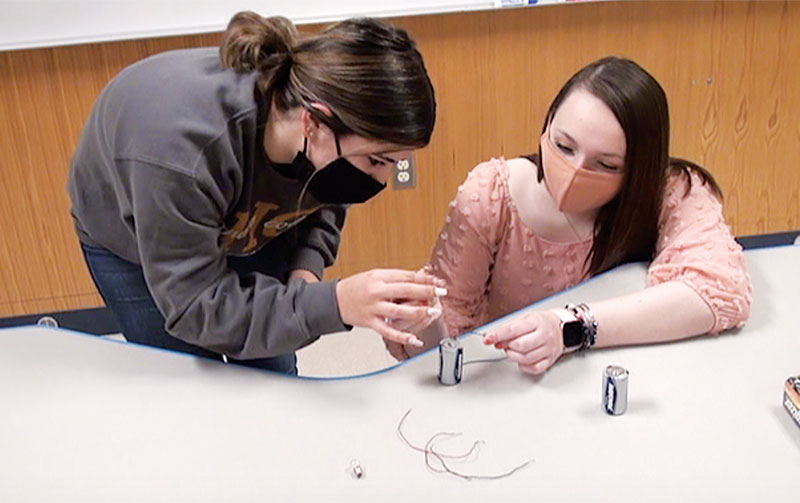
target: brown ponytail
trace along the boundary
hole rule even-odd
[[[258,88],[281,112],[298,107],[308,108],[323,123],[340,135],[355,134],[364,137],[410,147],[423,147],[430,141],[435,119],[435,103],[434,92],[421,55],[405,30],[368,18],[352,19],[336,23],[317,35],[300,37],[292,22],[282,17],[264,18],[253,12],[240,12],[231,19],[220,48],[220,56],[223,66],[238,72],[261,72]],[[312,103],[322,103],[332,110],[332,117],[319,113]]]

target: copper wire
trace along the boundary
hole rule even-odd
[[[466,361],[462,364],[465,365],[480,363],[490,363],[502,361],[508,359],[508,355],[503,355],[505,356],[500,357],[480,359]],[[466,334],[481,336],[479,337],[485,337],[487,334],[481,331],[470,331]]]
[[[445,437],[450,439],[463,433],[445,432],[440,432],[435,434],[426,442],[424,447],[418,447],[411,443],[402,431],[403,424],[411,411],[410,408],[402,417],[397,427],[397,433],[399,437],[406,445],[412,449],[425,454],[425,462],[427,467],[432,471],[438,473],[446,473],[463,479],[468,481],[475,480],[495,480],[509,477],[521,469],[534,462],[533,458],[503,473],[492,475],[473,475],[460,473],[450,468],[444,459],[463,459],[467,458],[474,453],[478,452],[480,445],[485,443],[481,440],[475,441],[467,452],[463,454],[444,454],[434,449],[436,441]],[[438,467],[431,463],[431,459],[435,459],[441,467]]]

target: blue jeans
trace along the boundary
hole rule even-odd
[[[107,306],[112,312],[126,339],[131,342],[187,353],[220,361],[222,356],[174,337],[165,331],[165,318],[158,309],[146,284],[142,267],[123,259],[104,249],[81,244],[86,262],[92,277]],[[228,257],[228,265],[240,275],[256,271],[271,275],[284,282],[288,279],[288,259],[290,251],[286,249],[286,243],[278,238],[251,257]],[[246,360],[235,360],[228,357],[228,362],[263,369],[296,375],[296,355],[292,352],[277,357]]]

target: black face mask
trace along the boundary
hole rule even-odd
[[[306,155],[307,145],[307,139],[304,140],[304,150],[298,153],[293,161],[291,170],[302,180],[307,180],[307,190],[318,202],[330,204],[353,204],[362,203],[373,197],[387,186],[379,182],[355,166],[345,158],[341,156],[341,151],[338,136],[335,136],[338,158],[317,171]]]

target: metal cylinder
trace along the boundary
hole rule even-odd
[[[40,318],[39,318],[36,325],[41,326],[53,328],[57,328],[59,326],[57,321],[53,317],[49,316],[44,316]]]
[[[613,365],[608,365],[603,372],[603,379],[602,402],[604,411],[608,414],[617,416],[623,414],[627,408],[628,395],[629,373],[625,368]]]
[[[452,385],[457,384],[461,381],[463,364],[463,349],[458,341],[452,338],[448,338],[442,340],[439,344],[439,366],[438,379],[441,384],[448,385]]]

